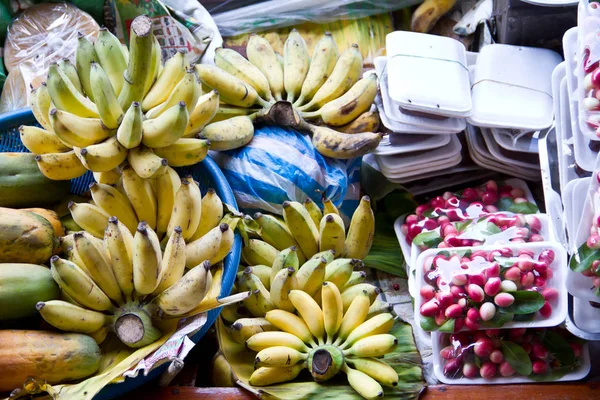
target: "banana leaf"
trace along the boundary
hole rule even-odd
[[[294,381],[262,387],[254,387],[249,385],[248,381],[254,369],[254,361],[256,353],[246,348],[244,344],[240,344],[234,341],[231,335],[231,329],[226,326],[221,318],[218,318],[216,323],[218,340],[220,348],[236,376],[238,385],[242,386],[262,399],[282,399],[289,400],[312,399],[358,399],[362,398],[349,385],[343,373],[324,383],[315,383],[307,370],[303,371]],[[421,358],[416,348],[410,324],[398,319],[390,332],[398,339],[398,346],[393,352],[385,356],[384,360],[398,372],[399,377],[398,386],[394,388],[384,388],[384,397],[390,399],[417,399],[426,385],[423,379]]]

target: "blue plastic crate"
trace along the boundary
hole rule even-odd
[[[230,186],[220,169],[211,158],[207,157],[204,161],[192,167],[176,168],[180,175],[192,175],[195,180],[199,182],[201,190],[204,194],[210,186],[214,188],[221,200],[237,210],[237,204]],[[21,142],[18,127],[22,125],[38,125],[31,110],[27,108],[0,115],[0,152],[28,152]],[[168,366],[168,362],[145,376],[141,374],[134,378],[127,378],[123,383],[108,385],[96,396],[94,400],[106,400],[118,397],[140,386],[161,374]],[[221,297],[227,296],[231,293],[240,260],[242,241],[240,235],[236,233],[235,242],[231,252],[225,259],[221,293]],[[75,194],[81,194],[87,191],[89,185],[93,180],[93,175],[89,171],[85,175],[71,181],[71,192]],[[220,308],[208,312],[207,320],[202,329],[190,338],[196,343],[202,338],[215,321],[220,312]]]

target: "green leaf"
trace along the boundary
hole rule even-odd
[[[528,314],[515,314],[514,319],[514,321],[525,322],[533,320],[535,317],[535,313],[532,313]]]
[[[447,258],[451,257],[450,256],[450,252],[445,250],[443,251],[441,251],[436,254],[438,255],[442,255],[446,257]]]
[[[499,199],[497,205],[496,203],[496,207],[500,210],[498,211],[508,211],[510,207],[514,204],[512,198],[508,197],[503,197]]]
[[[517,291],[509,293],[515,298],[514,302],[511,306],[504,308],[505,312],[516,314],[527,314],[534,313],[540,309],[544,304],[544,298],[541,293],[534,291]]]
[[[467,219],[467,220],[456,222],[454,225],[458,232],[461,232],[465,230],[473,221],[474,220]]]
[[[435,218],[439,216],[435,211],[433,208],[430,208],[423,212],[423,216],[427,218]]]
[[[398,276],[406,278],[406,266],[402,251],[401,251],[398,240],[392,225],[388,223],[390,219],[387,215],[379,212],[375,212],[375,234],[373,238],[372,246],[367,257],[363,260],[366,266]]]
[[[438,327],[433,317],[427,317],[421,316],[420,323],[421,328],[426,331],[434,331],[438,329]]]
[[[539,382],[554,382],[563,377],[574,370],[574,366],[566,366],[560,367],[550,369],[547,373],[542,375],[538,374],[531,374],[528,378],[534,381]]]
[[[492,319],[488,321],[482,321],[481,324],[482,327],[493,328],[501,328],[505,324],[512,321],[514,318],[514,314],[506,312],[502,310],[497,309],[496,313]]]
[[[554,357],[564,365],[571,365],[575,363],[576,359],[574,352],[565,338],[559,334],[555,332],[547,330],[543,339],[542,343]]]
[[[509,207],[508,211],[515,213],[522,214],[534,214],[538,212],[539,211],[538,207],[534,204],[529,202],[526,202],[522,203],[516,203]]]
[[[529,376],[532,372],[532,363],[526,351],[522,347],[515,343],[508,341],[502,341],[502,350],[505,359],[512,368],[521,375],[525,376]]]
[[[586,271],[591,268],[593,261],[600,259],[600,249],[590,249],[587,245],[587,243],[583,243],[578,250],[578,252],[571,257],[569,265],[571,270],[575,272],[582,272]]]
[[[501,228],[491,222],[487,222],[487,224],[486,229],[489,234],[496,234],[502,232]]]
[[[475,355],[475,363],[478,368],[481,368],[482,362],[479,356]]]
[[[438,330],[441,332],[449,333],[453,333],[455,328],[455,319],[450,319],[442,325]]]
[[[422,232],[413,239],[413,243],[419,246],[423,245],[429,248],[433,248],[443,241],[438,232],[434,231],[428,231],[426,232]]]
[[[454,253],[461,257],[470,257],[472,253],[473,252],[469,249],[465,250],[463,250],[455,251]]]

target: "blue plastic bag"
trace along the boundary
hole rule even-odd
[[[256,211],[265,211],[277,214],[282,214],[281,204],[287,200],[303,202],[308,196],[322,208],[322,193],[333,202],[346,217],[351,216],[360,201],[360,171],[361,159],[347,160],[337,160],[320,155],[312,145],[310,137],[290,129],[273,126],[262,126],[256,128],[253,140],[243,148],[212,154],[228,180],[233,190],[240,209],[250,214]]]

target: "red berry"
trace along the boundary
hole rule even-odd
[[[539,312],[541,316],[545,318],[549,318],[551,316],[552,312],[552,307],[548,301],[545,301],[543,306],[540,308]]]
[[[548,350],[540,343],[532,343],[531,346],[531,351],[530,355],[536,359],[541,360],[546,360],[548,356]]]
[[[467,329],[472,330],[476,330],[480,328],[480,324],[479,323],[468,318],[466,318],[464,324]]]
[[[436,294],[436,299],[439,304],[440,308],[445,308],[452,304],[454,300],[453,295],[450,293],[445,293],[439,292],[437,293]]]
[[[507,361],[503,361],[500,365],[498,370],[501,376],[505,377],[509,377],[513,375],[514,375],[515,371],[512,368],[508,363]]]
[[[498,194],[494,192],[488,191],[483,194],[483,195],[481,200],[484,205],[494,205],[498,200]]]
[[[504,308],[508,307],[514,303],[514,296],[508,293],[498,293],[494,298],[494,303],[499,306],[499,307]]]
[[[499,337],[500,333],[500,330],[498,329],[489,329],[485,331],[488,337],[493,338]]]
[[[479,372],[479,370],[477,366],[473,363],[465,363],[463,367],[463,376],[467,378],[473,378],[478,376]]]
[[[458,332],[459,331],[464,327],[465,319],[463,318],[456,318],[455,321],[454,332]]]
[[[405,224],[410,225],[418,223],[419,220],[416,214],[409,214],[405,219]]]
[[[393,285],[393,289],[395,290],[399,290],[400,288],[399,284],[395,283]]]
[[[504,359],[503,354],[500,350],[493,350],[489,357],[492,362],[496,364],[500,364]]]
[[[445,364],[444,369],[444,373],[446,376],[453,377],[462,367],[462,361],[459,357],[454,359],[450,360]]]
[[[526,333],[526,329],[524,328],[514,328],[516,329],[511,329],[508,331],[509,337],[510,339],[514,341],[514,340],[522,338],[525,333]]]
[[[498,191],[498,185],[495,181],[491,180],[489,180],[485,185],[485,190],[489,192],[492,192],[497,193]]]
[[[496,375],[497,369],[496,365],[491,362],[487,361],[482,364],[482,365],[480,369],[480,374],[483,378],[488,379],[492,378]]]
[[[558,298],[559,293],[558,290],[557,290],[553,288],[546,288],[542,290],[541,294],[544,296],[545,300],[549,302],[554,300]]]
[[[449,306],[448,306],[445,311],[445,315],[446,317],[451,319],[453,318],[457,318],[461,316],[463,312],[463,310],[461,306],[457,304],[453,304]]]
[[[420,218],[422,218],[424,212],[430,209],[429,205],[425,204],[417,206],[417,207],[415,211],[416,215]]]
[[[470,308],[467,312],[467,318],[468,318],[473,321],[479,321],[480,317],[479,311],[475,308]]]
[[[492,277],[494,278],[489,278],[484,287],[484,290],[485,294],[492,297],[499,293],[501,289],[501,282],[500,278],[496,277]]]
[[[454,347],[450,345],[443,348],[440,352],[441,357],[447,360],[451,359],[455,357],[455,351]]]
[[[467,293],[470,299],[474,302],[478,303],[483,301],[485,296],[484,291],[481,286],[474,284],[470,284],[467,288]]]
[[[545,361],[534,361],[532,365],[532,370],[534,374],[544,374],[548,371],[548,367]]]
[[[474,351],[476,355],[482,358],[486,358],[489,357],[493,350],[493,344],[491,340],[489,338],[485,337],[480,339],[475,342],[474,347]]]
[[[421,315],[428,317],[430,317],[435,316],[438,312],[440,308],[438,304],[435,300],[431,300],[421,305],[420,310]]]
[[[546,249],[548,250],[544,250],[539,254],[538,259],[538,261],[543,261],[546,265],[550,265],[554,261],[555,255],[554,251],[550,249]]]
[[[426,300],[429,300],[435,297],[435,290],[433,286],[426,284],[425,285],[421,287],[420,292],[421,297]],[[394,289],[397,290],[400,289],[398,284],[398,289],[395,287],[397,284],[394,284]]]
[[[486,279],[485,275],[481,273],[479,274],[469,275],[469,284],[472,284],[483,287],[485,285]]]

